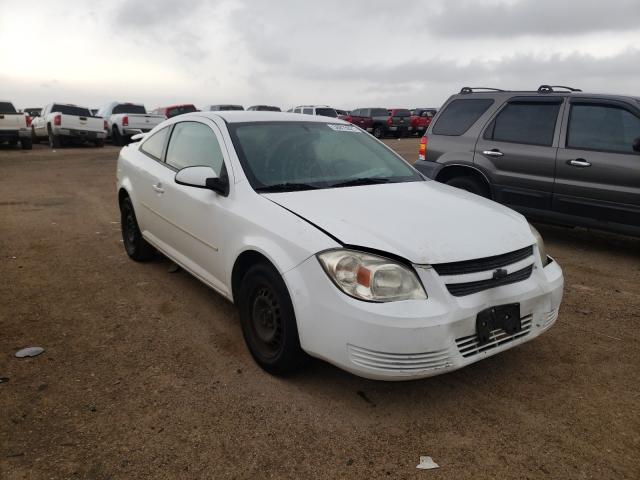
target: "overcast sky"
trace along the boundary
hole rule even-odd
[[[41,106],[52,100],[98,107],[110,100],[142,102],[149,108],[176,103],[193,103],[200,107],[208,103],[272,104],[287,108],[299,104],[325,104],[347,109],[364,106],[400,107],[437,106],[463,86],[489,86],[510,89],[533,89],[542,83],[570,85],[590,91],[637,94],[640,75],[640,0],[608,0],[604,2],[556,0],[492,0],[488,1],[418,0],[400,2],[371,0],[145,0],[63,0],[0,0],[0,98],[12,100],[19,108]]]

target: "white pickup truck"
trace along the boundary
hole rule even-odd
[[[136,134],[145,133],[149,131],[166,119],[165,115],[156,115],[147,113],[144,105],[140,104],[117,102],[112,102],[99,109],[98,116],[104,117],[108,127],[107,131],[112,140],[115,145],[126,145],[131,141],[131,137]]]
[[[106,121],[102,118],[92,116],[88,108],[69,104],[51,103],[44,108],[40,116],[33,119],[32,124],[32,137],[36,142],[47,138],[51,148],[57,148],[69,142],[90,142],[99,147],[103,147],[106,136]]]
[[[32,141],[29,127],[31,118],[23,113],[18,113],[12,103],[7,101],[0,101],[0,143],[7,142],[11,145],[16,145],[20,142],[22,149],[32,149]]]

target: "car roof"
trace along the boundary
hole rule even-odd
[[[495,91],[488,91],[458,92],[452,96],[456,98],[509,98],[515,96],[524,96],[544,98],[547,97],[574,97],[578,98],[582,97],[607,99],[626,100],[633,99],[640,102],[640,97],[630,95],[599,93],[592,93],[580,91],[568,91],[558,90],[550,92],[542,92],[535,90],[497,90]]]
[[[191,113],[179,116],[183,119],[191,117],[204,117],[212,119],[220,118],[227,123],[262,122],[276,121],[280,122],[287,121],[293,122],[328,123],[338,123],[350,125],[349,123],[336,118],[321,116],[312,116],[295,113],[264,111],[206,111]]]
[[[159,107],[155,108],[158,109],[167,109],[181,107],[189,106],[190,107],[194,107],[195,109],[195,105],[191,104],[186,104],[186,103],[184,104],[176,104],[167,106]]]

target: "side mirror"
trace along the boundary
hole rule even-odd
[[[633,140],[632,147],[633,151],[638,152],[640,152],[640,137],[638,137]]]
[[[215,172],[211,167],[201,166],[194,166],[192,167],[187,167],[180,170],[176,173],[175,180],[177,184],[199,188],[212,190],[224,196],[227,196],[229,192],[229,184],[227,180],[219,178]]]

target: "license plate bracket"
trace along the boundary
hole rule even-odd
[[[476,332],[478,345],[482,345],[487,344],[490,340],[491,332],[498,329],[502,329],[506,334],[511,335],[520,332],[522,328],[520,316],[520,303],[514,303],[512,304],[501,305],[488,308],[478,313],[476,320]]]

